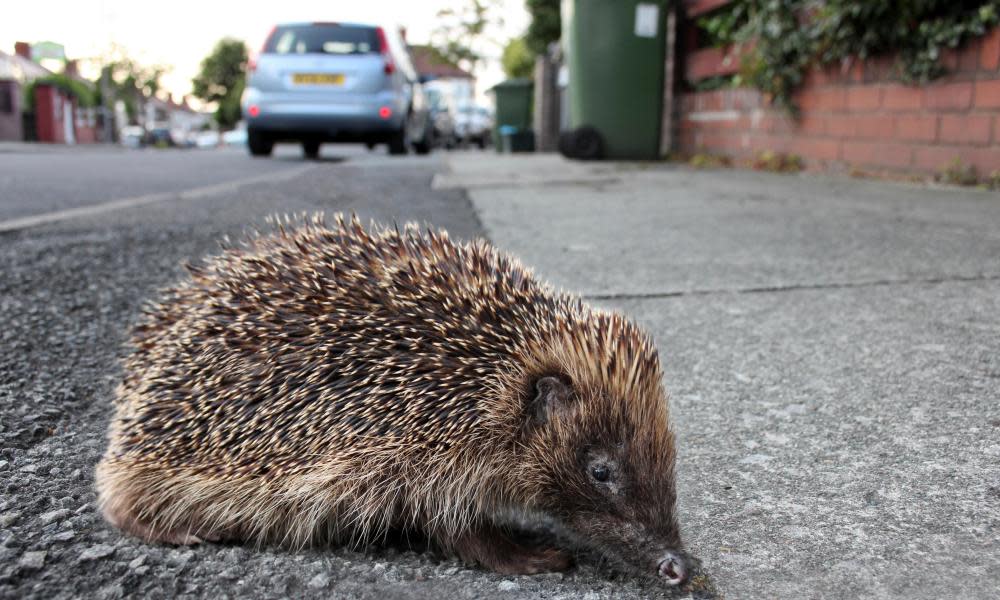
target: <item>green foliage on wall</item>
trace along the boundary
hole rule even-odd
[[[716,46],[742,42],[749,50],[745,56],[740,75],[742,81],[772,95],[779,103],[792,108],[792,94],[801,84],[808,69],[835,63],[855,57],[863,59],[890,53],[897,55],[896,73],[901,81],[914,84],[924,83],[945,74],[946,70],[940,59],[945,50],[957,48],[970,39],[982,35],[1000,22],[1000,0],[736,0],[722,9],[698,20],[698,24],[709,41]]]

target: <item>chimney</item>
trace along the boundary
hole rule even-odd
[[[16,55],[29,60],[31,59],[31,45],[26,42],[15,42],[15,53]]]
[[[78,78],[79,74],[77,60],[67,60],[64,67],[64,74],[69,77],[74,78]]]

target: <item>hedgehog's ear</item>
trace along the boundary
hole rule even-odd
[[[535,394],[529,410],[529,417],[534,425],[543,425],[568,409],[572,395],[571,387],[559,377],[549,375],[539,378],[535,383],[534,388]]]

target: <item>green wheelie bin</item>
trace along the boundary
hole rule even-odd
[[[488,90],[494,94],[496,109],[492,135],[495,149],[499,152],[503,151],[504,144],[501,135],[501,128],[509,135],[522,137],[529,136],[532,125],[533,87],[532,80],[525,78],[517,78],[503,81]]]
[[[560,139],[560,150],[570,157],[588,159],[656,159],[660,157],[660,138],[663,95],[667,0],[564,0],[563,43],[568,62],[569,128]]]

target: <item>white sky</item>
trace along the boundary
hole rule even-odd
[[[13,54],[15,41],[52,41],[64,44],[68,58],[93,58],[106,53],[113,43],[122,46],[132,58],[143,64],[162,64],[172,69],[161,80],[165,89],[173,93],[175,98],[190,92],[190,80],[197,72],[199,64],[220,38],[227,36],[245,40],[252,51],[258,49],[273,24],[288,21],[354,21],[392,23],[406,27],[408,42],[425,43],[436,25],[436,14],[440,8],[463,5],[463,0],[280,0],[272,2],[201,0],[170,0],[166,2],[148,2],[140,0],[48,0],[44,2],[8,2],[0,11],[0,49]],[[523,33],[528,23],[523,0],[502,0],[504,27],[491,36],[501,42]],[[503,78],[499,65],[500,46],[486,43],[480,51],[495,57],[477,72],[477,91],[482,91]]]

